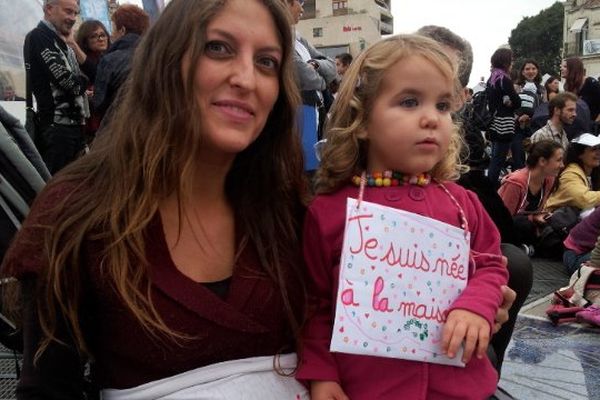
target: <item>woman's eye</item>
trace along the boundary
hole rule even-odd
[[[415,98],[406,98],[402,100],[401,99],[400,105],[404,107],[410,108],[418,106],[419,104],[418,100]]]
[[[258,59],[257,63],[262,66],[266,68],[274,71],[278,71],[279,69],[279,61],[276,59],[272,57],[262,57]]]
[[[211,41],[213,42],[208,42],[205,47],[206,52],[215,55],[221,55],[221,56],[229,54],[229,50],[228,46],[224,43],[215,41]]]

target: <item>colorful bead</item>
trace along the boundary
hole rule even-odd
[[[424,186],[430,183],[431,177],[427,174],[412,175],[414,176],[405,175],[399,172],[387,170],[383,172],[374,172],[370,174],[366,173],[366,186],[373,187],[394,187],[409,183],[420,186]],[[362,180],[361,176],[356,175],[352,177],[352,183],[357,186],[360,186]]]

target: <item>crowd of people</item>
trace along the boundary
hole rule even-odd
[[[18,399],[147,398],[192,398],[200,392],[213,399],[237,398],[243,392],[263,399],[395,399],[400,389],[405,398],[496,399],[503,360],[518,314],[532,286],[531,255],[557,249],[547,243],[549,223],[559,208],[576,210],[571,233],[559,239],[569,273],[588,260],[600,233],[600,139],[591,130],[600,119],[600,83],[585,75],[580,59],[568,58],[560,68],[565,90],[556,76],[542,81],[538,62],[527,58],[512,82],[513,52],[503,47],[492,53],[490,76],[477,91],[486,91],[493,118],[485,131],[471,123],[473,90],[467,88],[474,56],[469,42],[442,26],[424,26],[415,33],[387,37],[355,55],[325,56],[294,29],[303,11],[303,0],[172,0],[154,23],[140,7],[122,4],[112,15],[111,33],[100,21],[87,20],[74,29],[79,9],[77,0],[44,0],[44,19],[26,36],[24,48],[27,82],[27,106],[31,112],[34,141],[53,178],[37,198],[4,258],[1,273],[20,282],[4,290],[4,309],[17,319],[23,335],[23,368],[17,389]],[[441,356],[458,360],[465,366],[331,352],[330,348],[341,286],[349,198],[400,213],[409,213],[460,231],[467,247],[461,279],[469,281],[444,314],[444,324],[439,335]],[[318,158],[313,147],[322,138]],[[505,174],[509,157],[513,171]]]

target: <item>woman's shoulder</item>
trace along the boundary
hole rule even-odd
[[[40,192],[34,201],[28,214],[21,228],[13,240],[9,249],[6,254],[3,265],[3,273],[13,276],[22,277],[37,273],[44,261],[43,251],[47,234],[56,230],[56,224],[69,218],[68,209],[69,199],[81,188],[77,182],[52,181]]]

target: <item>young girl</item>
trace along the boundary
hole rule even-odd
[[[315,309],[306,327],[302,348],[303,352],[297,378],[310,382],[312,399],[418,399],[485,399],[494,392],[498,376],[485,354],[495,313],[501,301],[501,285],[506,283],[507,273],[501,261],[499,233],[474,194],[449,181],[458,177],[460,171],[459,156],[461,137],[450,116],[459,93],[454,64],[434,40],[414,35],[400,35],[378,42],[363,53],[347,72],[332,113],[321,165],[317,173],[317,196],[311,205],[305,220],[304,247],[305,259],[313,282]],[[345,226],[347,198],[359,198],[359,191],[365,201],[426,216],[456,227],[463,226],[470,231],[470,268],[468,286],[449,308],[442,336],[442,348],[449,358],[455,357],[461,343],[465,343],[463,358],[464,368],[398,359],[329,352],[337,293],[341,251]]]

